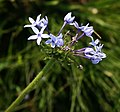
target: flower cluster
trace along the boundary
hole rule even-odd
[[[50,44],[52,48],[58,47],[63,48],[63,47],[65,48],[60,50],[64,50],[68,51],[68,50],[74,54],[72,55],[79,56],[80,56],[88,59],[92,61],[93,64],[96,64],[103,60],[102,59],[102,58],[106,58],[106,54],[102,52],[102,50],[103,44],[100,44],[100,41],[98,39],[94,40],[92,36],[92,35],[94,32],[93,26],[89,26],[89,22],[87,25],[83,26],[83,25],[78,26],[80,25],[75,21],[75,16],[71,17],[72,13],[70,11],[64,18],[64,22],[61,28],[56,36],[51,33],[48,28],[48,19],[46,15],[44,18],[40,19],[41,15],[41,14],[37,16],[36,20],[35,20],[30,17],[29,16],[30,25],[26,25],[23,27],[30,27],[33,31],[35,34],[29,37],[28,40],[37,40],[37,43],[39,46],[43,38],[44,39],[48,39],[45,42],[46,45]],[[76,35],[73,37],[72,38],[71,42],[67,42],[71,44],[68,45],[67,43],[65,46],[65,43],[63,39],[63,36],[62,31],[66,25],[68,25],[72,26],[76,28]],[[80,38],[84,37],[85,35],[91,39],[90,46],[76,50],[71,48],[75,43],[77,43]],[[47,32],[47,34],[43,32],[46,30]]]
[[[99,44],[99,42],[100,42],[97,38],[94,42],[93,37],[90,38],[92,38],[92,42],[89,43],[91,46],[77,50],[73,50],[74,54],[74,55],[78,56],[82,56],[83,57],[91,60],[93,64],[96,64],[100,62],[101,60],[102,62],[102,58],[106,58],[106,54],[101,51],[101,50],[103,46],[103,44]]]

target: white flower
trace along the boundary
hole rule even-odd
[[[36,19],[36,22],[33,18],[29,17],[29,20],[31,24],[30,25],[26,25],[23,27],[32,27],[39,26],[39,25],[41,22],[40,18],[41,14],[39,14]]]
[[[48,38],[51,37],[47,34],[43,34],[44,28],[40,29],[42,30],[40,32],[36,27],[32,27],[33,32],[34,30],[35,35],[30,36],[28,39],[29,40],[33,40],[37,39],[37,44],[40,45],[40,43],[43,37],[44,38]]]

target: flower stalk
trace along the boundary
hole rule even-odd
[[[43,71],[40,71],[33,81],[25,88],[17,98],[5,111],[6,112],[10,112],[14,111],[14,110],[17,105],[19,105],[19,104],[24,98],[28,93],[34,89],[35,89],[35,87],[39,82],[43,75],[47,74],[53,66],[55,61],[53,60],[55,59],[50,59],[52,60],[49,60],[45,66],[42,70]]]

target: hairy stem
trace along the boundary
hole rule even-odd
[[[53,60],[55,59],[50,59],[52,60],[49,60],[45,66],[42,70],[43,71],[40,71],[36,77],[34,79],[21,93],[17,98],[5,111],[6,112],[12,112],[15,108],[24,98],[30,91],[32,91],[37,84],[40,80],[40,78],[44,75],[42,74],[46,74],[53,66],[55,61]]]

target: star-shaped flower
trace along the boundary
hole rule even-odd
[[[32,27],[33,32],[34,30],[35,35],[30,36],[28,39],[29,40],[33,40],[37,39],[37,43],[39,46],[42,39],[43,38],[47,38],[51,37],[47,34],[43,34],[44,28],[40,30],[42,31],[39,31],[36,27]]]
[[[101,50],[103,46],[103,44],[99,44],[99,40],[97,39],[96,38],[95,42],[91,36],[92,40],[93,41],[89,43],[92,45],[92,46],[80,49],[71,51],[75,54],[74,55],[83,57],[91,60],[93,64],[96,64],[100,62],[100,60],[101,62],[103,58],[106,58],[106,54],[101,51]]]
[[[91,35],[92,42],[88,43],[93,46],[94,46],[94,47],[96,51],[97,52],[101,52],[101,50],[103,46],[103,44],[100,44],[100,43],[99,39],[96,39],[95,42],[92,36]]]
[[[66,22],[68,24],[72,23],[74,21],[75,17],[76,16],[71,17],[71,13],[72,14],[70,11],[64,18],[64,22]]]
[[[63,46],[64,43],[62,37],[63,36],[62,33],[58,36],[57,37],[52,34],[48,35],[50,36],[50,40],[49,38],[45,43],[47,44],[51,44],[51,47],[54,48],[55,48],[55,46],[59,47]]]
[[[88,43],[93,46],[97,46],[100,41],[98,40],[100,39],[96,39],[95,42],[92,36],[91,35],[92,42]]]
[[[71,25],[73,25],[73,22],[75,18],[75,16],[73,17],[71,17],[71,14],[73,13],[69,12],[64,18],[64,22],[59,32],[58,33],[59,36],[65,26],[68,24]]]
[[[86,36],[90,37],[94,31],[93,28],[93,26],[88,27],[89,23],[85,26],[79,26],[79,25],[76,21],[72,24],[78,29],[78,33],[79,31],[83,31]]]
[[[98,47],[100,46],[97,46],[100,50],[94,49],[96,50],[92,49],[94,48],[89,48],[89,47],[85,49],[84,54],[86,59],[87,58],[91,60],[93,64],[96,64],[100,62],[101,60],[102,62],[102,58],[106,58],[106,54],[102,52],[101,52],[101,45],[100,48]]]
[[[23,27],[32,27],[39,26],[41,22],[40,18],[41,16],[41,14],[39,14],[36,19],[35,21],[33,18],[29,17],[29,20],[31,24],[30,25],[26,25]]]
[[[89,23],[85,26],[81,26],[81,31],[83,31],[84,32],[86,36],[90,37],[94,31],[93,28],[93,26],[88,27]]]
[[[46,28],[48,24],[48,19],[46,15],[44,19],[43,17],[40,21],[39,26],[43,28],[43,27]]]

